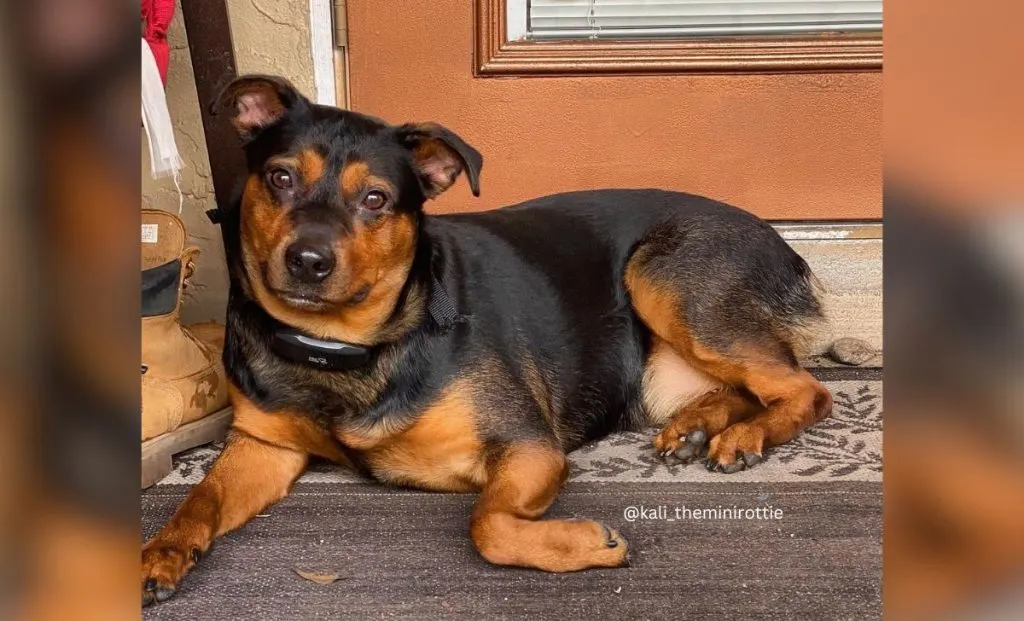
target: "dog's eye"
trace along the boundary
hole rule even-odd
[[[287,170],[280,168],[275,168],[268,172],[268,179],[270,184],[276,188],[283,190],[291,189],[293,187],[294,183],[292,175]]]
[[[385,206],[387,199],[383,193],[379,191],[370,191],[363,200],[363,206],[368,209],[373,210],[378,210]]]

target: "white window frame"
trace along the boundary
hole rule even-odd
[[[509,41],[522,41],[527,39],[529,34],[528,29],[528,17],[529,13],[528,0],[507,0],[506,9],[506,27],[507,37]]]

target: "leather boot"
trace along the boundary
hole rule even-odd
[[[225,407],[227,403],[227,382],[221,359],[225,327],[214,323],[185,326],[180,325],[180,308],[184,290],[194,270],[193,262],[198,254],[198,248],[184,246],[187,236],[183,223],[175,215],[157,210],[142,210],[142,413],[142,441],[168,433]]]

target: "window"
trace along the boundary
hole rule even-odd
[[[577,75],[651,73],[842,71],[880,70],[882,61],[882,0],[476,0],[476,76]]]
[[[844,33],[882,30],[882,0],[516,0],[508,2],[509,40],[603,38],[611,39],[665,37],[691,37],[817,33]]]

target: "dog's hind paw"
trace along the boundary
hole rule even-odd
[[[655,446],[662,458],[670,465],[681,463],[689,464],[702,457],[706,453],[707,433],[702,429],[694,429],[684,435],[666,439],[662,434],[655,440]]]
[[[754,467],[764,460],[763,451],[765,436],[763,429],[758,426],[743,422],[739,422],[729,427],[712,439],[709,445],[706,467],[709,471],[731,474]]]

